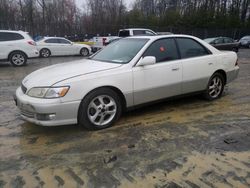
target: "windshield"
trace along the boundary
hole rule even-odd
[[[99,52],[91,58],[92,60],[103,61],[108,62],[121,64],[125,64],[131,61],[135,56],[142,48],[146,43],[147,43],[148,39],[144,39],[126,38],[127,39],[122,39],[114,43],[112,43]]]

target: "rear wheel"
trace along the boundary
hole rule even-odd
[[[26,65],[27,61],[27,56],[22,52],[14,52],[10,54],[9,59],[12,65],[15,66],[22,66]]]
[[[81,55],[85,57],[88,56],[90,52],[89,51],[87,48],[82,48],[80,52],[80,56]]]
[[[222,95],[224,88],[225,84],[225,80],[223,76],[219,73],[215,73],[210,79],[206,90],[204,94],[205,98],[209,100],[213,100],[217,99]]]
[[[120,99],[117,93],[112,90],[108,88],[101,88],[96,90],[95,90],[87,95],[83,100],[80,105],[78,115],[78,123],[88,129],[93,130],[98,130],[106,128],[112,126],[115,121],[120,117],[122,109]]]
[[[40,50],[40,56],[44,58],[48,58],[51,54],[50,50],[46,48],[44,48]]]

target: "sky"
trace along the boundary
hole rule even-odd
[[[77,6],[81,9],[83,9],[82,6],[83,8],[83,4],[87,1],[83,0],[76,0],[76,2]],[[128,9],[130,9],[132,5],[132,3],[136,0],[124,0],[125,3]]]

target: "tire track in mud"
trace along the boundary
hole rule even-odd
[[[96,132],[88,132],[76,126],[68,126],[49,128],[36,126],[22,121],[12,101],[0,100],[0,187],[94,187],[133,187],[137,188],[146,187],[181,187],[186,188],[227,187],[250,187],[250,126],[250,101],[248,88],[249,80],[250,64],[243,64],[244,68],[239,80],[231,84],[222,99],[214,102],[207,102],[195,97],[187,98],[155,105],[127,113],[123,117],[113,128]],[[226,138],[233,143],[225,143]]]

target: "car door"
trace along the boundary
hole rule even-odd
[[[213,46],[219,50],[225,50],[225,48],[224,41],[222,37],[218,38],[214,41],[214,42]]]
[[[156,57],[156,64],[143,66],[137,66],[133,67],[134,103],[136,105],[165,98],[172,96],[181,94],[182,71],[182,67],[176,44],[174,38],[168,38],[162,39],[156,41],[152,43],[148,49],[144,52],[143,57],[152,56]]]
[[[237,47],[237,45],[234,41],[233,39],[226,37],[224,38],[225,50],[231,50],[235,47]]]
[[[60,55],[74,55],[76,54],[75,50],[76,52],[75,46],[69,41],[65,39],[58,39],[60,43],[60,47],[61,51],[62,54]]]
[[[5,32],[0,32],[0,59],[7,59],[9,52],[10,44],[9,44],[7,36]]]
[[[178,45],[182,60],[183,74],[182,88],[182,92],[183,94],[193,92],[205,90],[207,86],[208,81],[213,73],[215,69],[216,63],[216,61],[214,57],[208,49],[207,49],[201,44],[197,41],[191,38],[179,37],[181,38],[176,38],[177,43]]]
[[[62,52],[62,48],[61,50],[60,46],[61,48],[60,43],[58,40],[58,38],[48,38],[50,39],[46,39],[44,42],[44,47],[48,48],[51,52],[52,55],[61,55],[63,54]]]

